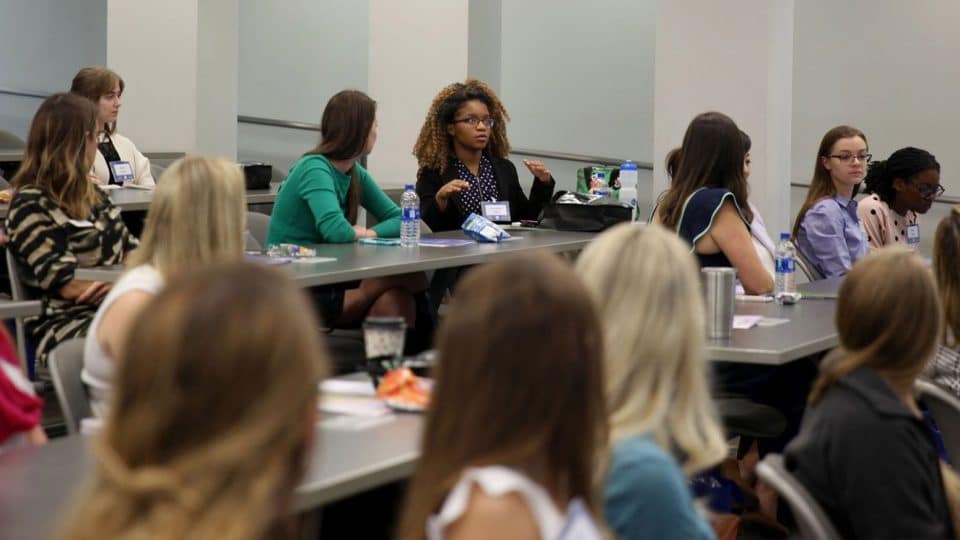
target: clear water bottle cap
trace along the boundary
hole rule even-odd
[[[635,163],[631,160],[627,160],[623,163],[622,163],[620,167],[621,171],[626,170],[638,170],[638,167],[636,163]]]
[[[782,232],[780,235],[780,240],[789,240],[791,237],[791,233],[787,232]]]
[[[404,190],[414,190],[414,184],[405,184]]]

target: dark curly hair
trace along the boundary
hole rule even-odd
[[[906,180],[921,172],[932,169],[940,171],[940,165],[934,156],[925,150],[913,147],[906,147],[895,151],[886,161],[878,161],[871,163],[864,181],[866,193],[877,194],[880,199],[888,204],[892,204],[896,196],[896,191],[894,187],[894,180],[898,178]]]
[[[419,169],[436,169],[442,174],[448,165],[452,150],[452,138],[447,132],[447,126],[452,123],[457,112],[466,101],[479,100],[487,106],[494,123],[487,148],[492,156],[506,158],[510,148],[506,133],[506,123],[510,117],[494,91],[484,82],[474,78],[469,78],[463,83],[453,83],[442,89],[432,102],[412,153],[417,158]]]

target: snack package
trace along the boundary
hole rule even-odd
[[[316,250],[311,248],[294,244],[281,243],[269,245],[267,249],[267,254],[271,257],[297,258],[310,257],[316,257]]]
[[[407,411],[421,411],[426,409],[430,400],[430,394],[420,379],[408,368],[399,368],[390,371],[382,378],[375,395],[393,409]]]
[[[495,243],[511,238],[511,236],[502,228],[493,222],[482,216],[472,213],[466,219],[461,227],[464,233],[469,237],[480,242]]]

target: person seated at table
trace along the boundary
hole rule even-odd
[[[92,66],[81,69],[73,79],[70,91],[91,101],[97,108],[98,113],[97,150],[92,167],[91,175],[95,182],[102,184],[121,184],[130,182],[136,185],[154,186],[155,182],[151,171],[149,159],[140,152],[131,140],[116,131],[118,115],[125,84],[122,78],[110,69],[100,66]],[[131,175],[131,179],[122,181],[117,175],[117,171]]]
[[[520,539],[554,539],[567,524],[574,538],[601,538],[590,515],[598,516],[593,479],[594,461],[607,438],[607,425],[603,387],[603,338],[591,298],[571,269],[555,256],[539,253],[481,266],[467,274],[438,332],[435,380],[418,465],[408,489],[398,539],[476,538],[493,536]]]
[[[44,373],[47,356],[58,344],[71,338],[84,336],[100,302],[110,290],[111,283],[75,279],[74,274],[77,269],[122,263],[130,251],[137,246],[137,239],[130,234],[120,217],[120,211],[87,177],[96,152],[97,110],[89,100],[67,93],[59,93],[48,97],[41,105],[33,119],[21,168],[13,181],[16,191],[9,207],[6,223],[9,240],[7,247],[16,259],[19,276],[32,296],[41,298],[44,303],[43,314],[25,319],[28,335],[36,347],[39,372]]]
[[[277,195],[268,232],[267,245],[285,244],[310,245],[320,243],[347,243],[368,237],[400,237],[400,211],[357,160],[373,151],[377,136],[376,102],[359,90],[344,90],[333,96],[324,109],[321,124],[321,140],[318,146],[305,154],[292,167]],[[416,327],[417,332],[410,335],[424,347],[432,326],[424,309],[428,304],[423,294],[428,284],[423,273],[410,273],[314,288],[313,295],[324,322],[330,328],[357,325],[366,316],[403,316],[409,327]],[[360,206],[375,217],[379,222],[370,228],[357,225],[357,217]]]
[[[734,121],[720,112],[706,112],[695,117],[687,129],[681,148],[681,154],[670,188],[661,198],[653,213],[652,221],[673,230],[691,245],[691,252],[697,257],[700,267],[734,267],[744,291],[750,294],[770,293],[773,287],[773,278],[761,262],[751,236],[752,211],[746,196],[744,139]],[[760,456],[772,451],[780,451],[799,428],[809,387],[816,374],[816,367],[808,360],[800,360],[781,366],[768,366],[729,362],[713,362],[714,390],[719,394],[730,397],[744,397],[752,401],[775,408],[787,418],[787,428],[779,437],[758,441]],[[746,451],[746,447],[739,453],[742,458]]]
[[[894,244],[905,245],[918,252],[920,242],[919,215],[927,212],[935,199],[943,193],[944,189],[940,184],[940,165],[931,153],[911,146],[895,151],[887,160],[871,162],[864,181],[866,193],[870,195],[860,201],[857,208],[857,214],[864,226],[869,245],[873,248]]]
[[[799,211],[793,229],[793,237],[799,250],[825,279],[846,274],[854,263],[867,254],[868,244],[858,214],[858,203],[854,200],[865,174],[867,165],[871,158],[866,137],[861,130],[848,126],[838,126],[828,131],[822,139],[818,151],[814,172],[806,198]]]
[[[751,238],[755,249],[763,267],[770,275],[774,276],[775,245],[769,233],[758,209],[752,202],[748,201],[748,206],[753,216],[750,225]],[[740,131],[745,153],[743,169],[745,181],[748,181],[751,173],[751,157],[750,152],[752,145],[752,140],[747,133]],[[666,164],[667,173],[671,179],[674,175],[680,162],[681,149],[677,148],[668,153]]]
[[[673,230],[689,243],[701,266],[734,267],[747,294],[759,294],[770,292],[773,288],[773,279],[763,266],[752,244],[750,226],[753,216],[747,198],[747,188],[744,172],[745,152],[740,130],[731,119],[722,113],[708,112],[696,116],[689,126],[684,137],[681,154],[670,187],[661,197],[653,212],[652,221]]]
[[[19,447],[42,445],[48,440],[40,423],[44,401],[37,396],[31,383],[23,373],[13,341],[6,329],[0,324],[0,453]]]
[[[418,162],[416,190],[420,200],[422,220],[434,231],[458,230],[470,213],[482,214],[482,202],[505,201],[509,204],[511,221],[536,220],[545,204],[551,200],[555,184],[549,169],[540,161],[524,160],[524,164],[535,177],[529,198],[523,192],[515,166],[507,159],[510,149],[505,127],[509,116],[496,94],[485,82],[469,77],[464,83],[454,83],[443,88],[434,99],[428,111],[413,152]]]
[[[835,319],[841,345],[824,361],[821,373],[810,395],[811,404],[799,435],[785,450],[785,465],[822,506],[841,538],[902,539],[954,538],[956,534],[950,512],[959,510],[943,481],[955,486],[956,474],[940,463],[937,448],[914,397],[914,383],[936,347],[942,321],[941,308],[933,278],[921,259],[904,248],[889,248],[875,252],[854,265],[840,288]]]
[[[707,383],[708,366],[704,358],[704,310],[696,264],[685,243],[659,225],[620,225],[602,234],[591,243],[577,260],[576,269],[599,309],[604,331],[606,399],[610,425],[608,467],[604,477],[605,521],[619,539],[714,539],[713,529],[695,507],[686,477],[719,464],[727,453],[727,443]],[[658,306],[654,309],[637,310],[635,306]]]
[[[318,384],[330,367],[327,353],[316,328],[317,323],[301,291],[275,269],[250,263],[217,264],[190,274],[178,274],[134,319],[120,361],[108,415],[102,431],[94,441],[95,469],[89,488],[80,493],[61,530],[61,538],[77,540],[99,538],[211,538],[254,539],[288,537],[292,495],[311,456],[316,434]]]
[[[960,207],[954,206],[946,217],[941,220],[935,232],[932,262],[933,271],[941,301],[944,319],[940,340],[934,358],[927,364],[923,375],[960,397],[960,284],[960,274],[957,270],[960,266]]]
[[[132,253],[128,261],[129,268],[104,299],[91,323],[86,337],[82,378],[88,388],[93,412],[100,417],[104,417],[118,357],[123,357],[124,347],[132,321],[169,278],[180,273],[190,273],[214,263],[242,259],[244,247],[243,233],[246,213],[244,177],[238,166],[220,158],[188,157],[176,162],[164,171],[151,204],[144,235],[140,247]]]

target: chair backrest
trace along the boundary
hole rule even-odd
[[[0,148],[11,150],[18,150],[25,149],[26,145],[25,141],[16,135],[10,132],[4,130],[0,130]]]
[[[9,247],[5,250],[7,270],[9,276],[12,299],[16,301],[29,300],[28,295],[18,273],[18,266],[14,257]],[[21,366],[28,375],[33,372],[28,364],[28,358],[26,346],[26,333],[22,316],[15,318],[15,337],[17,345],[17,351],[21,360]]]
[[[955,468],[960,462],[960,400],[949,391],[932,382],[924,380],[917,380],[914,386],[917,396],[926,406],[940,431],[946,451],[951,463]]]
[[[795,263],[805,278],[807,283],[824,279],[824,277],[798,248],[795,242],[791,241],[794,245],[794,249],[797,256]]]
[[[814,540],[842,540],[832,523],[817,501],[812,497],[806,489],[784,466],[782,456],[777,454],[768,454],[756,467],[757,476],[774,489],[787,504],[791,511],[797,524],[801,538]]]
[[[84,338],[74,338],[59,344],[51,353],[49,357],[49,366],[53,383],[69,434],[80,433],[81,420],[92,415],[91,408],[86,388],[81,379],[83,364]]]
[[[252,212],[248,211],[246,215],[247,223],[247,230],[253,238],[259,245],[255,249],[265,249],[271,216],[257,212]],[[249,241],[247,247],[249,250]]]

